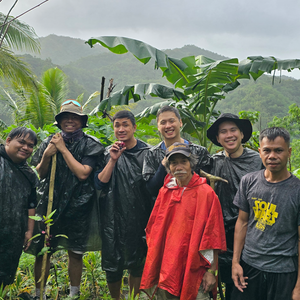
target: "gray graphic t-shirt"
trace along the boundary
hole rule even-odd
[[[261,171],[250,173],[244,176],[240,183],[239,189],[234,199],[234,204],[243,211],[249,213],[249,219],[245,243],[242,255],[242,260],[253,267],[268,272],[281,273],[297,271],[298,237],[298,226],[300,226],[300,180],[293,175],[283,181],[276,183],[271,183],[266,180],[264,176],[264,170]]]

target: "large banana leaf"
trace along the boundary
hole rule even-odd
[[[280,71],[285,70],[291,72],[293,69],[300,68],[300,59],[289,59],[281,60],[274,57],[251,56],[246,59],[241,61],[239,64],[238,74],[239,72],[239,78],[250,78],[250,75],[255,80],[265,73],[265,72],[270,73],[274,70],[274,77],[275,75],[275,69]]]
[[[181,92],[171,87],[166,86],[161,84],[149,83],[151,84],[138,84],[129,86],[125,86],[122,90],[112,93],[110,97],[103,100],[90,114],[92,115],[105,110],[110,111],[112,106],[121,105],[128,105],[130,100],[136,102],[147,96],[158,97],[165,99],[173,99],[177,101],[181,100],[185,101],[188,97]]]
[[[146,64],[152,59],[154,60],[156,68],[160,68],[163,72],[163,76],[166,76],[167,80],[173,84],[177,87],[181,87],[188,82],[187,75],[196,73],[194,66],[193,57],[182,59],[178,59],[170,57],[164,52],[149,45],[143,42],[129,38],[112,36],[101,36],[103,37],[89,39],[86,43],[92,47],[97,43],[99,43],[104,47],[108,49],[112,52],[118,54],[123,54],[129,52],[133,54],[138,60],[145,64]]]
[[[205,56],[192,56],[179,59],[172,58],[163,52],[143,42],[127,38],[117,37],[101,37],[97,39],[91,39],[86,42],[92,47],[94,44],[99,43],[114,53],[121,54],[130,52],[140,61],[145,64],[153,58],[156,68],[160,68],[167,80],[173,84],[175,88],[181,88],[185,97],[179,96],[173,91],[174,95],[166,97],[156,92],[152,94],[165,99],[174,99],[173,104],[178,106],[183,105],[187,116],[186,121],[187,124],[185,130],[190,127],[194,129],[202,145],[206,147],[206,131],[209,126],[211,116],[215,113],[214,108],[218,101],[225,98],[226,93],[233,90],[239,86],[238,79],[249,78],[257,79],[265,72],[269,73],[273,70],[286,70],[290,71],[294,68],[300,68],[300,60],[279,60],[273,57],[260,57],[262,56],[251,57],[239,63],[238,58],[215,61]],[[127,86],[121,91],[114,93],[110,98],[106,99],[93,111],[94,113],[100,110],[110,110],[112,105],[120,105],[127,104],[130,99],[138,101],[148,93],[134,91],[133,86]],[[146,116],[150,114],[156,113],[160,105],[158,104],[145,110],[140,116]],[[203,127],[202,134],[198,133],[197,127]],[[172,105],[172,100],[167,103]],[[184,110],[180,110],[183,115]]]

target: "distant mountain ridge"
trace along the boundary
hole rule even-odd
[[[57,66],[65,72],[69,78],[70,86],[69,98],[76,98],[79,94],[84,93],[84,99],[94,92],[100,90],[100,83],[103,75],[106,79],[107,84],[110,78],[114,78],[115,91],[122,89],[126,85],[132,85],[138,83],[148,83],[150,82],[171,85],[162,75],[161,70],[154,70],[154,65],[152,61],[143,66],[133,55],[129,53],[121,55],[114,54],[99,45],[93,48],[88,47],[84,40],[67,37],[52,35],[40,38],[41,46],[41,52],[39,56],[23,55],[23,59],[30,65],[33,71],[38,77],[49,68]],[[300,80],[296,80],[288,77],[282,77],[282,83],[278,83],[278,79],[272,87],[270,76],[262,76],[256,83],[251,80],[244,80],[241,85],[217,105],[218,110],[237,113],[242,110],[257,110],[261,112],[261,123],[263,128],[275,116],[282,117],[288,113],[288,106],[293,103],[300,105]],[[200,55],[204,55],[215,60],[226,59],[226,57],[197,47],[193,45],[186,45],[180,48],[162,50],[173,58],[181,58],[192,55],[196,56]]]
[[[48,59],[50,58],[53,63],[61,65],[66,65],[72,62],[85,57],[92,56],[104,53],[109,53],[109,51],[100,45],[95,45],[92,49],[89,45],[85,44],[85,40],[77,38],[68,37],[64,36],[59,36],[52,34],[45,37],[39,38],[41,46],[41,51],[40,55],[34,55],[35,57],[43,59]],[[218,54],[198,47],[193,45],[186,45],[181,48],[169,49],[162,49],[162,51],[175,58],[181,58],[186,56],[195,55],[204,55],[211,58],[216,60],[221,59],[226,59],[226,57]]]

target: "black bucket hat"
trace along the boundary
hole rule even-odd
[[[229,121],[234,122],[243,133],[244,137],[242,140],[242,143],[246,143],[251,137],[252,133],[252,126],[251,122],[247,119],[239,119],[239,117],[238,116],[231,113],[222,113],[207,131],[207,137],[216,145],[222,147],[222,146],[219,142],[218,144],[217,138],[219,127],[219,125],[225,121]]]
[[[82,121],[82,128],[88,127],[87,123],[88,117],[87,115],[83,113],[83,110],[81,105],[78,101],[71,99],[67,99],[69,100],[64,101],[61,106],[60,111],[55,117],[55,121],[56,120],[53,124],[57,126],[57,127],[61,129],[59,122],[62,115],[66,113],[72,113],[77,115],[81,117]]]

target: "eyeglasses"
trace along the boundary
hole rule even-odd
[[[78,101],[70,99],[71,100],[68,100],[64,101],[61,105],[61,107],[67,104],[72,103],[77,106],[80,107],[81,107],[81,105]]]

